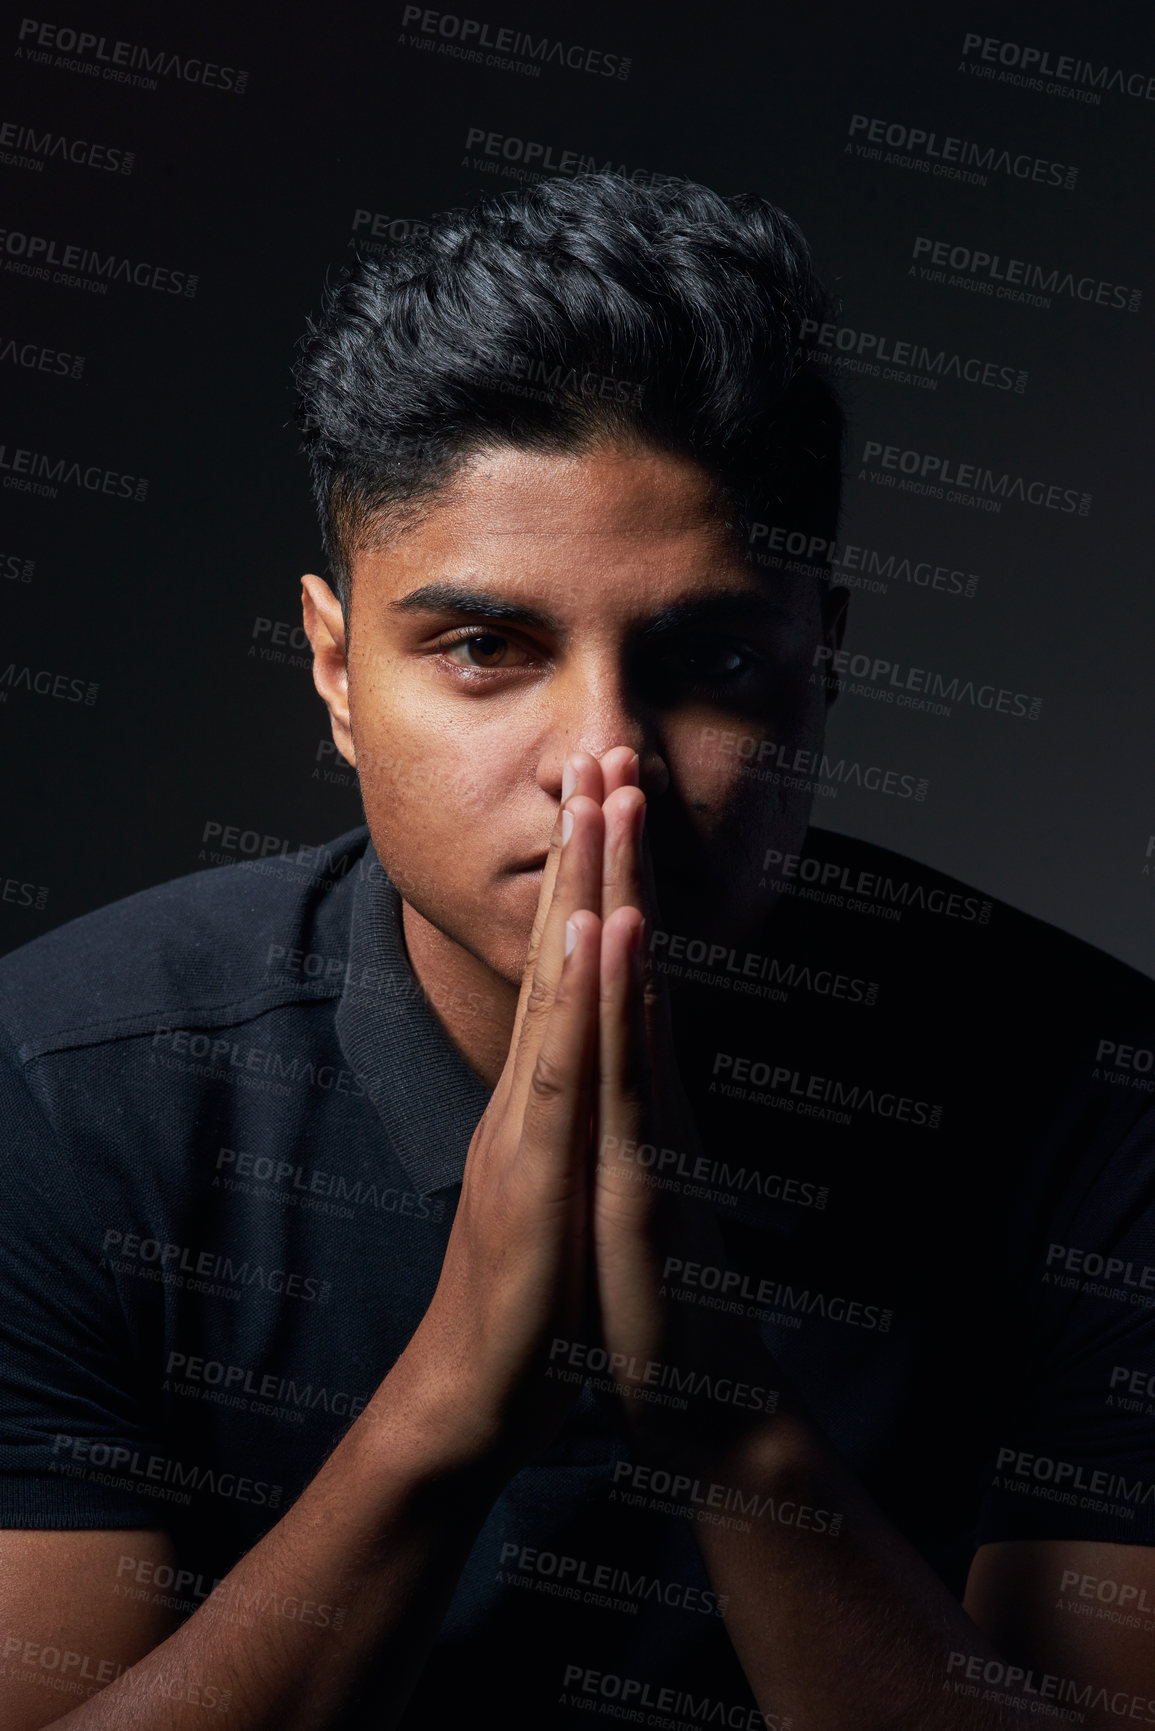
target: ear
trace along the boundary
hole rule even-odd
[[[328,584],[317,575],[308,574],[302,577],[303,624],[312,648],[314,684],[329,713],[333,740],[337,749],[351,766],[356,767],[356,757],[350,725],[345,627],[340,602]]]
[[[845,630],[850,593],[845,587],[832,587],[822,599],[823,644],[833,652],[837,652],[841,646]],[[837,674],[830,672],[826,680],[827,696],[826,700],[828,709],[839,694],[840,685]]]

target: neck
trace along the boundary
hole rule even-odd
[[[490,1088],[495,1086],[506,1061],[514,1024],[519,989],[455,943],[404,900],[402,904],[402,929],[410,963],[440,1024],[459,1053]]]

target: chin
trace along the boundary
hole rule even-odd
[[[540,884],[539,873],[530,892],[522,896],[510,896],[497,891],[478,908],[478,916],[468,938],[463,935],[460,940],[465,948],[496,975],[515,986],[520,986],[524,974]]]
[[[529,930],[522,939],[512,936],[505,942],[499,934],[495,944],[491,933],[487,933],[487,943],[473,951],[474,956],[499,979],[516,989],[520,988],[523,980],[529,948]]]

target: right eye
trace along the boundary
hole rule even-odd
[[[493,669],[527,664],[529,658],[525,651],[507,637],[491,632],[476,632],[453,641],[441,652],[458,665],[480,669]]]

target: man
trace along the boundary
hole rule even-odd
[[[833,537],[841,421],[800,336],[820,306],[801,236],[764,201],[588,176],[483,204],[350,275],[330,296],[301,356],[302,422],[336,586],[304,578],[305,619],[337,749],[358,771],[368,825],[310,859],[201,874],[130,899],[33,944],[4,963],[4,1725],[98,1727],[314,1727],[455,1724],[487,1705],[516,1725],[574,1725],[589,1711],[652,1725],[1002,1728],[1030,1711],[1095,1726],[1155,1721],[1148,1635],[1155,1605],[1151,1131],[1123,1054],[1150,1050],[1148,983],[1103,956],[907,861],[806,827],[830,689],[814,675],[841,638],[843,596],[806,572],[749,559],[752,521]]]

